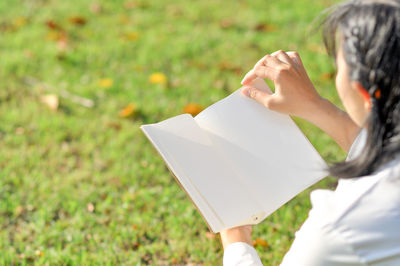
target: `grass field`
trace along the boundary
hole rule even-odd
[[[336,1],[287,0],[277,1],[260,0],[216,1],[153,0],[103,1],[10,0],[0,2],[0,265],[21,264],[105,265],[126,264],[193,264],[221,265],[223,252],[218,237],[210,233],[200,215],[169,173],[161,159],[139,130],[140,124],[156,122],[180,114],[189,102],[205,107],[228,95],[239,87],[241,79],[260,57],[279,49],[298,51],[320,93],[338,104],[334,86],[334,66],[325,53],[318,33],[313,35],[311,23],[318,14]],[[265,265],[278,265],[290,245],[294,234],[307,216],[310,206],[308,189],[255,228],[253,236],[257,241],[256,247]],[[344,159],[344,153],[325,134],[304,121],[296,120],[320,153],[328,161]],[[312,188],[334,187],[334,179],[326,179]]]

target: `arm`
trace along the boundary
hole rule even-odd
[[[317,126],[331,137],[344,151],[348,152],[351,146],[358,134],[360,129],[353,121],[348,114],[340,109],[327,99],[322,98],[317,102],[315,103],[314,112],[311,112],[308,116],[303,118]]]
[[[348,115],[329,101],[323,98],[317,93],[306,72],[298,54],[294,52],[288,52],[278,51],[261,59],[249,73],[244,78],[242,82],[244,86],[242,92],[246,95],[256,100],[272,110],[283,113],[300,117],[314,124],[320,128],[330,136],[346,151],[348,151],[359,131],[359,127],[354,123]],[[275,85],[275,92],[273,94],[248,86],[256,77],[271,79]]]

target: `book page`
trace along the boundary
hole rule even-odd
[[[233,94],[211,106],[194,118],[201,128],[205,130],[212,141],[224,155],[231,164],[231,167],[237,174],[251,189],[258,202],[262,204],[267,216],[303,190],[327,175],[324,169],[326,164],[308,140],[289,116],[269,110],[259,103],[245,96],[238,90]],[[269,89],[263,80],[258,79],[254,86]]]
[[[241,182],[237,175],[226,161],[227,160],[219,155],[222,153],[215,151],[216,147],[207,134],[201,129],[190,115],[186,114],[175,117],[156,124],[142,126],[142,129],[164,159],[170,169],[174,174],[201,212],[214,232],[218,232],[223,229],[234,226],[240,222],[247,219],[253,215],[262,212],[262,205],[257,205],[256,201],[247,185]]]

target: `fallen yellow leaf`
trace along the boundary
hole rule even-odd
[[[159,84],[166,85],[167,83],[167,79],[166,75],[160,72],[156,72],[156,73],[151,74],[149,78],[149,82],[153,84]]]
[[[119,113],[119,116],[125,118],[134,116],[137,112],[137,107],[133,104],[129,104],[123,108]]]
[[[320,79],[323,81],[326,81],[333,80],[335,76],[335,73],[331,72],[325,72],[327,73],[323,73],[320,75]]]
[[[41,257],[45,254],[41,251],[39,250],[36,250],[35,253],[36,256]]]
[[[196,116],[198,114],[205,109],[199,105],[195,103],[191,103],[187,104],[183,109],[183,112],[186,113],[193,115],[191,116]]]
[[[18,28],[19,28],[27,24],[28,21],[27,18],[23,17],[17,17],[13,22],[14,26]]]
[[[112,87],[113,85],[113,79],[109,78],[102,78],[104,79],[100,79],[99,84],[99,86],[106,89]]]
[[[127,33],[123,35],[123,38],[127,40],[132,41],[137,40],[139,38],[139,34],[136,32],[129,32],[131,33]]]
[[[256,238],[253,242],[253,246],[255,247],[256,246],[261,246],[267,248],[269,247],[269,243],[266,241],[260,238]]]
[[[63,42],[67,43],[68,41],[68,36],[66,32],[60,31],[52,30],[48,32],[47,33],[45,39],[51,41]]]
[[[40,97],[41,102],[45,104],[50,110],[55,111],[58,109],[59,105],[59,100],[57,95],[53,94],[47,94],[49,95],[44,95]]]

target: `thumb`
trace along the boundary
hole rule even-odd
[[[268,108],[271,108],[271,106],[273,103],[273,95],[269,93],[259,89],[246,86],[248,87],[243,87],[242,91],[242,95],[243,94],[248,97],[253,99],[262,104]]]

